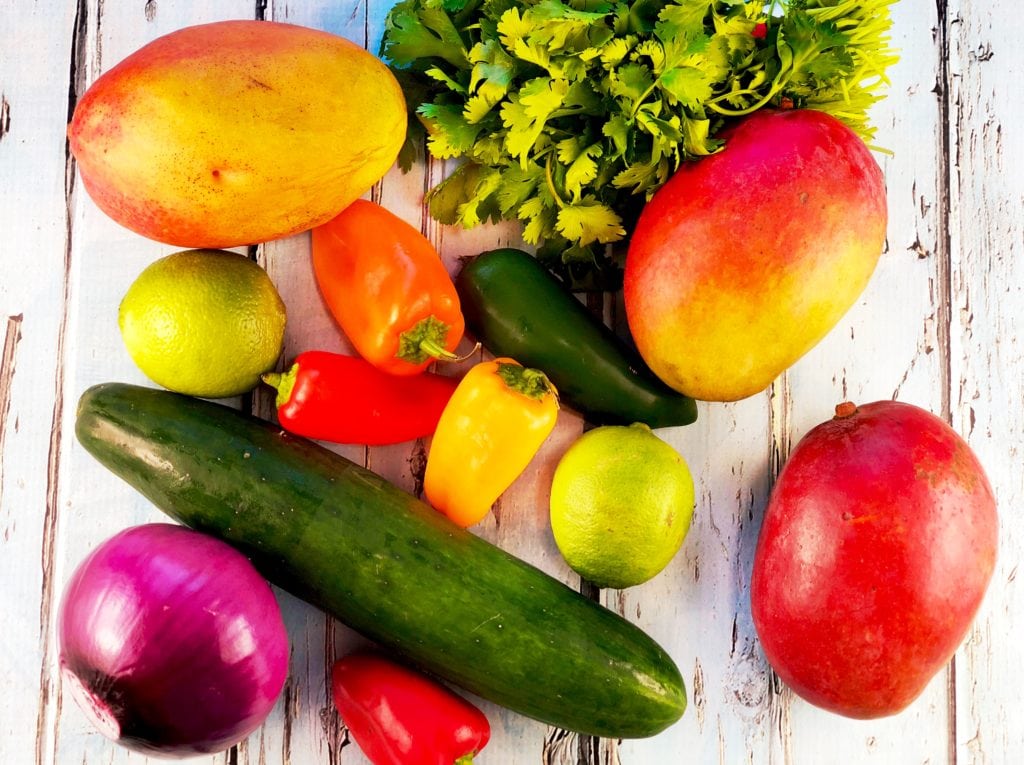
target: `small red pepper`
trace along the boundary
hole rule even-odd
[[[751,36],[756,39],[765,39],[767,36],[767,23],[763,22],[758,22],[754,27],[751,33]]]
[[[413,377],[395,376],[382,371],[364,359],[325,351],[308,351],[299,355],[286,373],[265,373],[262,380],[277,389],[276,403],[279,423],[287,431],[310,438],[338,443],[376,445],[400,443],[433,434],[446,405],[458,383],[457,379],[429,372]]]
[[[420,673],[372,652],[355,652],[337,661],[332,667],[332,689],[335,706],[352,737],[373,765],[471,765],[474,755],[484,748],[490,737],[490,726],[484,714],[467,700]]]

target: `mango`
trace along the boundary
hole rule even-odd
[[[281,238],[323,224],[364,193],[392,167],[405,136],[407,112],[400,86],[384,63],[349,40],[321,31],[278,22],[235,20],[186,27],[146,44],[99,77],[78,102],[67,133],[83,184],[96,205],[118,223],[143,236],[179,247],[222,248]]]
[[[822,708],[857,720],[893,716],[908,707],[951,659],[969,631],[992,579],[998,552],[999,520],[994,494],[980,461],[965,440],[939,417],[910,403],[878,401],[859,406],[847,401],[836,406],[836,416],[812,428],[793,449],[772,490],[758,538],[750,585],[751,615],[766,658],[781,679],[803,699]]]
[[[828,334],[866,288],[884,247],[888,207],[883,172],[862,140],[836,118],[814,110],[757,111],[722,133],[725,148],[710,156],[684,164],[644,207],[630,240],[625,266],[623,292],[628,325],[641,356],[660,379],[681,393],[706,401],[735,401],[762,391]]]

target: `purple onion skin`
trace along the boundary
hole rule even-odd
[[[63,680],[82,709],[101,732],[132,750],[165,757],[183,757],[220,752],[245,738],[267,718],[281,691],[288,672],[289,644],[278,603],[269,585],[242,554],[220,540],[183,527],[169,524],[149,524],[127,529],[104,542],[79,565],[65,588],[59,615],[60,664]]]

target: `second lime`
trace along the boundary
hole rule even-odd
[[[602,587],[624,588],[646,582],[664,569],[679,550],[691,524],[695,501],[692,476],[683,458],[644,424],[626,426],[606,426],[593,429],[582,436],[565,452],[554,473],[550,499],[551,524],[556,543],[569,566],[584,578]]]

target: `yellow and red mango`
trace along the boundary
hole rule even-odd
[[[711,401],[733,401],[758,393],[822,339],[864,291],[883,249],[888,219],[884,175],[863,141],[839,120],[817,110],[758,111],[722,134],[726,146],[718,153],[684,165],[647,203],[631,237],[624,274],[624,299],[630,331],[644,360],[665,383],[694,398]]]
[[[370,188],[393,165],[405,136],[407,113],[401,89],[388,68],[376,57],[344,38],[318,30],[276,22],[236,20],[186,27],[147,44],[98,78],[79,101],[67,134],[83,183],[96,204],[118,223],[146,237],[185,248],[220,248],[265,241],[307,230],[328,220]]]

